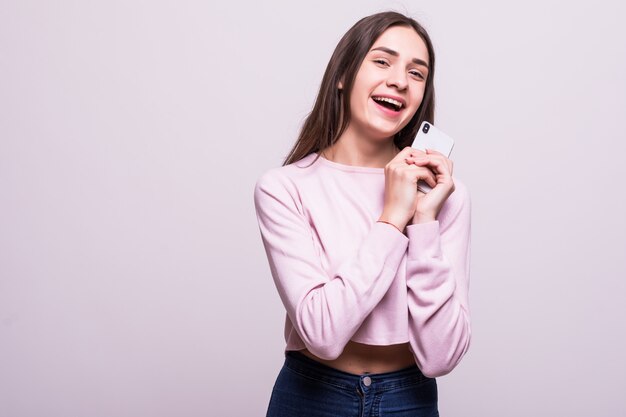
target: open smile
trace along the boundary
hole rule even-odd
[[[405,104],[397,100],[386,97],[377,96],[373,96],[372,100],[377,108],[385,115],[393,117],[397,117],[402,114],[405,107]]]

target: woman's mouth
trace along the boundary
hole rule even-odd
[[[376,105],[377,108],[387,115],[393,116],[397,116],[401,114],[402,110],[404,109],[404,105],[400,102],[396,100],[386,97],[373,96],[372,99]]]

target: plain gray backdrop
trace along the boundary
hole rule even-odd
[[[282,163],[314,101],[325,67],[340,37],[360,18],[386,9],[408,13],[426,26],[436,47],[436,124],[455,139],[455,174],[469,186],[473,204],[471,282],[472,346],[463,361],[451,374],[438,379],[441,416],[623,416],[626,412],[626,323],[626,257],[625,194],[626,32],[624,7],[620,1],[346,1],[318,2],[100,1],[2,1],[0,5],[0,417],[263,416],[283,359],[285,312],[272,281],[255,218],[252,191],[260,174]]]

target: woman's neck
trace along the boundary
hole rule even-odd
[[[321,152],[322,156],[331,161],[345,165],[367,167],[384,168],[386,164],[394,158],[400,150],[395,145],[392,139],[383,140],[378,143],[361,140],[351,140],[342,136],[332,145]]]

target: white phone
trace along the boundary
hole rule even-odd
[[[426,121],[423,121],[411,147],[417,149],[424,151],[426,148],[435,150],[449,157],[452,151],[454,144],[454,140],[430,123]],[[419,180],[417,185],[419,190],[426,193],[432,189],[424,180]]]

